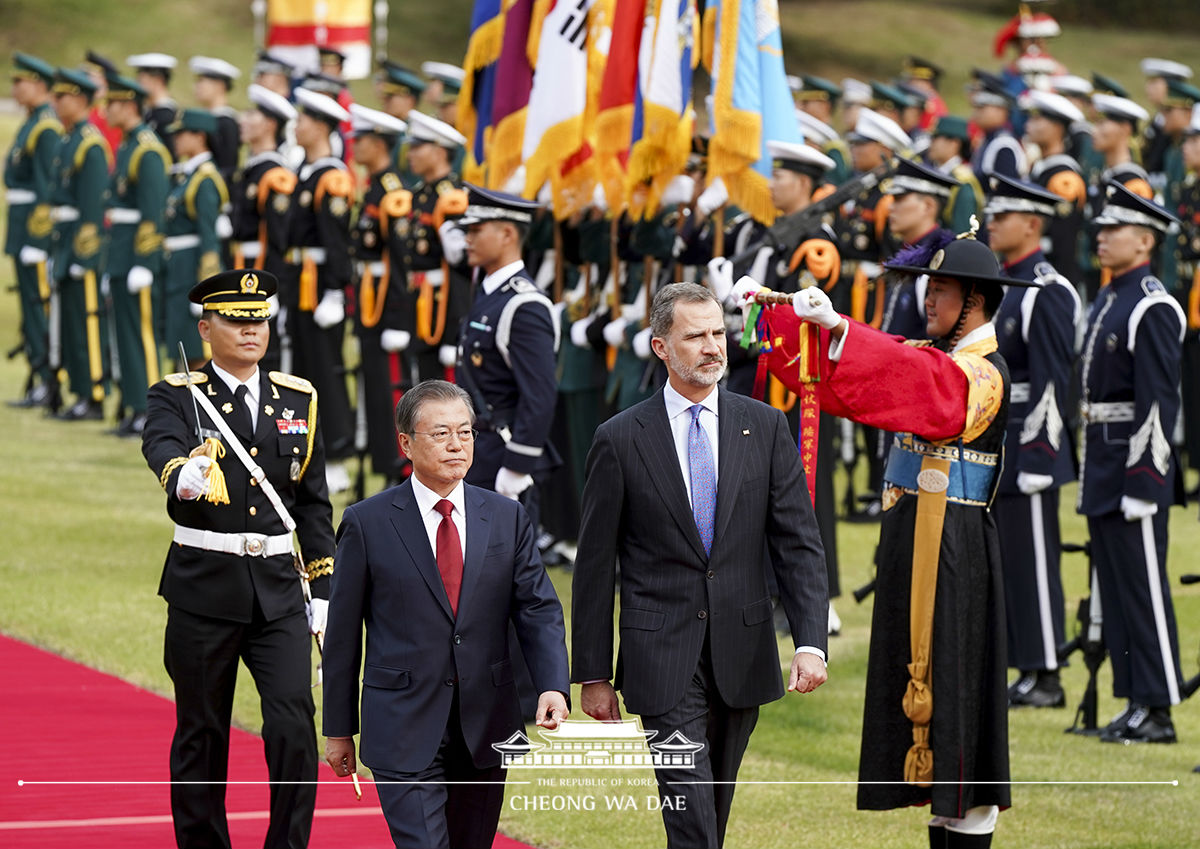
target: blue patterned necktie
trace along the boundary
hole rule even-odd
[[[713,537],[716,500],[716,482],[712,450],[707,434],[700,421],[700,415],[704,408],[700,403],[689,407],[692,417],[688,440],[688,458],[693,514],[706,554],[711,553]]]

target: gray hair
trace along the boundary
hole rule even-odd
[[[694,283],[673,283],[662,287],[654,296],[650,313],[650,325],[653,337],[666,339],[673,325],[675,304],[679,302],[688,303],[697,303],[710,302],[721,306],[713,292],[705,286]]]
[[[395,414],[397,432],[411,434],[419,417],[420,406],[427,401],[451,401],[460,400],[465,404],[469,412],[472,425],[475,421],[475,410],[469,393],[461,387],[447,381],[438,379],[430,379],[422,382],[405,392],[397,404]]]

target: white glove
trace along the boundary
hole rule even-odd
[[[443,367],[448,368],[456,365],[457,361],[457,347],[454,345],[440,345],[438,351],[439,362]]]
[[[322,633],[326,630],[328,614],[329,600],[315,597],[305,604],[305,611],[310,633],[315,635]]]
[[[337,325],[345,320],[345,294],[340,290],[332,289],[325,292],[313,312],[313,319],[319,328],[328,329]]]
[[[692,177],[682,174],[673,178],[664,189],[660,202],[662,206],[671,206],[690,203],[695,192],[695,182]]]
[[[722,178],[718,177],[711,181],[697,199],[696,204],[697,213],[703,217],[709,216],[717,209],[728,202],[729,196]]]
[[[517,473],[502,466],[498,471],[495,483],[495,491],[499,494],[513,500],[517,500],[520,494],[533,484],[533,479],[531,475]]]
[[[524,190],[526,182],[526,169],[524,165],[520,165],[501,187],[501,191],[510,194],[517,195],[521,195]]]
[[[177,479],[176,496],[181,500],[196,500],[206,491],[208,483],[206,473],[213,460],[206,456],[191,457],[181,469]]]
[[[86,273],[86,269],[79,264],[71,263],[68,269],[70,276],[75,279],[83,279]]]
[[[29,266],[48,261],[48,255],[45,250],[29,245],[21,247],[19,254],[19,260],[21,264]]]
[[[1025,495],[1032,495],[1040,492],[1050,487],[1053,483],[1053,476],[1023,472],[1019,472],[1017,478],[1017,485],[1019,490]]]
[[[444,257],[449,265],[457,265],[461,263],[465,255],[466,247],[466,240],[465,235],[458,225],[456,221],[451,220],[443,222],[438,231]]]
[[[707,263],[709,285],[720,302],[724,303],[729,296],[733,288],[733,263],[725,257],[714,257]]]
[[[826,329],[831,330],[843,321],[843,317],[834,310],[831,301],[826,293],[814,286],[795,293],[792,297],[792,307],[795,313],[799,318],[811,321]]]
[[[232,224],[230,219],[227,214],[222,213],[217,217],[214,227],[216,236],[222,240],[228,239],[232,236],[233,232]]]
[[[613,347],[621,347],[625,341],[625,333],[628,323],[624,318],[618,318],[608,323],[604,328],[602,332],[603,337],[607,344]]]
[[[280,309],[280,303],[277,295],[270,295],[267,300],[268,301],[269,317],[275,317],[279,315]]]
[[[632,340],[631,345],[634,352],[637,357],[642,360],[649,360],[653,353],[651,345],[652,331],[651,327],[646,327],[635,335]]]
[[[1156,503],[1128,496],[1121,496],[1121,509],[1127,522],[1139,521],[1144,518],[1151,517],[1157,513],[1158,507]]]
[[[128,292],[134,296],[144,289],[152,285],[153,281],[153,273],[148,269],[142,266],[133,266],[129,271],[126,280]]]
[[[591,345],[587,337],[587,331],[595,316],[592,314],[572,323],[570,330],[570,337],[572,344],[581,349],[590,349]]]
[[[189,310],[192,316],[198,318],[202,316],[204,311],[202,305],[198,303],[189,303]]]
[[[411,335],[408,331],[392,329],[384,329],[381,334],[380,340],[381,348],[386,352],[394,352],[406,350],[411,340]]]
[[[425,271],[425,281],[433,288],[440,288],[444,281],[444,275],[440,267]]]
[[[732,288],[730,295],[733,304],[739,307],[745,308],[750,305],[750,298],[762,288],[761,284],[752,278],[744,275],[738,281]]]

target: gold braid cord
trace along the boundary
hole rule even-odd
[[[334,557],[322,557],[309,562],[306,566],[307,579],[311,580],[328,575],[332,575],[334,568]]]
[[[175,457],[168,461],[165,465],[160,475],[160,486],[166,491],[169,478],[172,473],[177,469],[188,463],[188,457]]]

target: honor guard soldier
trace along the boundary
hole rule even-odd
[[[1003,260],[1003,275],[1037,285],[1009,288],[993,320],[1000,350],[1011,376],[1009,421],[1005,441],[1005,458],[993,507],[1004,568],[1009,666],[1019,670],[1019,677],[1009,688],[1009,706],[1062,707],[1066,701],[1059,678],[1057,649],[1064,641],[1064,600],[1060,568],[1059,488],[1075,478],[1068,404],[1075,357],[1075,331],[1083,312],[1074,284],[1056,272],[1039,246],[1044,228],[1056,217],[1061,198],[1034,185],[995,175],[991,179],[987,214],[990,246]]]
[[[51,257],[57,295],[52,294],[50,340],[50,368],[66,367],[71,391],[78,397],[75,403],[58,415],[65,420],[103,418],[102,403],[106,393],[103,350],[103,327],[99,280],[104,234],[104,210],[112,153],[98,130],[86,120],[96,88],[89,76],[81,71],[58,69],[53,87],[55,111],[65,130],[58,149],[55,167],[57,178],[51,215],[54,222]]]
[[[176,58],[159,52],[127,56],[126,64],[135,69],[135,79],[147,93],[145,121],[159,136],[165,147],[176,159],[180,158],[174,148],[170,126],[176,122],[179,106],[169,93],[169,86],[172,74],[177,65]]]
[[[866,320],[868,316],[868,297],[873,283],[882,273],[881,261],[893,253],[890,234],[887,229],[888,208],[891,202],[877,183],[845,206],[837,222],[838,246],[842,261],[840,272],[842,280],[841,295],[834,295],[834,300],[858,320]],[[858,172],[870,171],[902,154],[911,147],[911,140],[896,122],[864,107],[860,112],[854,131],[849,138],[853,169]],[[882,289],[879,290],[872,320],[877,325],[882,320],[883,306]]]
[[[972,156],[971,165],[981,185],[986,185],[991,174],[998,173],[1016,179],[1022,179],[1028,170],[1025,152],[1011,130],[1011,115],[1015,102],[1014,96],[1006,87],[1004,81],[995,75],[979,69],[973,69],[972,74],[975,81],[968,91],[971,108],[971,119],[983,134]]]
[[[834,117],[843,94],[842,88],[827,79],[812,75],[789,78],[795,100],[799,110],[811,115],[827,125],[833,125]]]
[[[279,271],[287,245],[287,215],[297,179],[282,151],[288,126],[297,116],[296,110],[286,98],[258,84],[252,84],[246,91],[252,107],[241,117],[241,137],[247,148],[247,157],[230,188],[231,207],[232,249],[235,266],[262,269],[275,273]]]
[[[396,234],[396,224],[407,217],[413,204],[412,194],[403,188],[393,165],[393,152],[407,126],[399,119],[356,103],[350,106],[355,160],[369,175],[351,237],[353,256],[358,266],[357,331],[360,345],[361,371],[359,376],[358,417],[366,426],[367,449],[375,473],[384,475],[390,484],[401,482],[402,470],[393,415],[402,390],[413,386],[412,367],[403,368],[402,360],[415,332],[415,297],[406,290],[402,268],[407,240]]]
[[[1147,98],[1156,111],[1153,120],[1145,126],[1142,137],[1141,160],[1147,171],[1155,177],[1154,188],[1160,191],[1164,188],[1165,155],[1179,129],[1166,126],[1172,106],[1168,105],[1170,81],[1184,82],[1190,79],[1193,73],[1191,68],[1179,62],[1157,58],[1147,58],[1142,60],[1140,67],[1145,78],[1145,90]],[[1122,92],[1121,96],[1129,97]]]
[[[407,165],[417,181],[411,184],[412,204],[410,212],[395,223],[393,230],[404,242],[402,277],[409,291],[417,294],[413,328],[414,338],[409,353],[415,360],[420,380],[443,377],[456,361],[457,329],[470,303],[470,284],[464,270],[465,245],[461,230],[453,220],[466,207],[466,198],[459,176],[452,168],[452,162],[462,151],[467,140],[450,125],[415,110],[409,113]]]
[[[1187,174],[1179,191],[1177,215],[1181,222],[1181,229],[1177,238],[1176,253],[1182,292],[1186,292],[1185,300],[1188,328],[1183,347],[1182,380],[1184,446],[1189,467],[1200,468],[1200,114],[1194,114],[1183,141],[1182,150]]]
[[[417,72],[385,58],[380,60],[380,70],[377,80],[377,85],[383,111],[408,123],[410,112],[416,111],[417,105],[427,86],[426,82]],[[419,178],[408,168],[407,161],[408,139],[404,137],[397,149],[395,156],[395,164],[405,186],[410,189],[418,182]]]
[[[456,126],[457,114],[457,101],[466,73],[461,67],[441,62],[423,62],[420,70],[432,81],[440,84],[440,90],[436,99],[432,104],[435,108],[435,117],[451,126]],[[431,94],[432,86],[426,92],[426,100],[433,100]]]
[[[558,312],[532,282],[521,259],[522,245],[539,204],[512,195],[469,186],[469,205],[459,224],[466,228],[466,260],[483,275],[459,336],[459,358],[456,382],[470,393],[475,403],[479,433],[474,462],[466,481],[517,500],[528,490],[530,497],[523,499],[536,529],[537,521],[534,476],[543,476],[560,462],[557,452],[548,440],[556,403],[556,356],[560,335]]]
[[[804,138],[805,142],[833,160],[835,167],[826,175],[827,183],[834,187],[839,186],[851,176],[849,147],[831,125],[802,109],[796,109],[796,117]]]
[[[164,228],[167,257],[166,284],[163,296],[161,337],[173,357],[180,341],[190,362],[202,361],[204,353],[194,320],[195,307],[188,307],[188,294],[197,283],[221,271],[220,239],[228,235],[228,218],[222,226],[223,209],[228,202],[228,190],[213,161],[210,144],[216,128],[214,115],[203,110],[190,108],[180,112],[178,120],[168,128],[174,140],[178,159],[172,170],[173,184],[167,197]]]
[[[1050,78],[1049,83],[1053,92],[1066,98],[1084,116],[1083,120],[1073,121],[1068,129],[1069,142],[1068,149],[1081,167],[1085,182],[1090,182],[1091,178],[1102,166],[1102,158],[1093,148],[1093,127],[1088,118],[1093,106],[1092,97],[1094,92],[1093,85],[1088,79],[1074,75],[1059,75]]]
[[[1175,500],[1178,470],[1171,442],[1179,409],[1180,358],[1186,320],[1178,303],[1150,271],[1150,260],[1176,219],[1159,206],[1114,183],[1108,190],[1108,202],[1092,223],[1101,228],[1097,249],[1102,265],[1112,270],[1112,281],[1090,306],[1080,367],[1082,438],[1078,511],[1087,517],[1092,553],[1104,612],[1103,637],[1112,662],[1114,697],[1128,699],[1128,707],[1101,732],[1102,742],[1174,742],[1176,738],[1169,709],[1181,699],[1177,632],[1166,569],[1168,510]]]
[[[116,153],[107,213],[110,228],[106,270],[111,292],[117,357],[120,366],[117,378],[121,394],[121,407],[126,414],[117,429],[118,436],[140,436],[145,425],[147,388],[159,380],[158,344],[155,336],[153,303],[156,294],[160,297],[165,278],[163,219],[169,184],[170,156],[156,134],[142,120],[145,92],[136,82],[117,75],[109,76],[106,115],[109,124],[124,133]],[[159,292],[153,292],[154,281],[159,281]]]
[[[228,96],[234,81],[242,74],[237,67],[222,59],[195,55],[189,61],[189,68],[194,76],[194,94],[199,105],[214,115],[217,127],[213,144],[213,160],[220,174],[227,184],[231,181],[238,164],[240,137],[237,112],[228,104]]]
[[[1196,106],[1200,101],[1200,89],[1182,80],[1172,79],[1167,81],[1167,97],[1163,105],[1163,130],[1170,140],[1163,155],[1163,185],[1161,196],[1167,209],[1173,209],[1178,205],[1179,191],[1186,175],[1181,148],[1182,140]],[[1169,292],[1176,293],[1179,282],[1174,256],[1174,246],[1165,239],[1157,267],[1162,282]],[[1147,167],[1151,177],[1151,185],[1156,186],[1155,172]]]
[[[50,237],[53,225],[51,211],[52,197],[59,177],[54,167],[63,128],[50,102],[50,87],[54,80],[54,67],[29,54],[15,53],[13,59],[13,96],[25,114],[5,161],[4,180],[8,209],[5,251],[15,262],[17,287],[20,300],[22,340],[30,371],[24,396],[11,403],[23,407],[58,404],[57,381],[50,366],[46,304],[50,294],[48,272]]]
[[[1087,200],[1087,187],[1078,161],[1068,153],[1069,129],[1072,124],[1084,120],[1083,113],[1065,97],[1048,91],[1031,90],[1022,97],[1021,103],[1027,114],[1026,134],[1040,149],[1041,155],[1030,170],[1030,180],[1061,198],[1065,203],[1060,204],[1060,214],[1050,221],[1043,246],[1047,259],[1056,270],[1069,280],[1078,283],[1082,276],[1079,264],[1079,237]]]
[[[908,85],[922,93],[924,101],[922,118],[919,125],[922,130],[929,132],[940,117],[948,114],[948,109],[939,91],[939,82],[944,73],[943,69],[934,63],[920,57],[911,55],[906,57],[902,65],[901,77]]]
[[[286,287],[280,301],[286,311],[280,326],[284,334],[283,363],[294,362],[294,370],[313,382],[325,401],[325,424],[323,429],[331,491],[341,491],[349,486],[349,477],[341,462],[353,451],[353,428],[342,353],[345,330],[345,295],[351,280],[349,221],[354,197],[353,179],[342,160],[332,154],[330,138],[340,123],[350,117],[331,97],[301,87],[295,91],[298,114],[295,138],[306,154],[300,168],[289,215]]]
[[[960,185],[952,190],[951,195],[944,208],[943,224],[954,232],[964,232],[970,229],[970,218],[980,212],[984,205],[984,194],[980,184],[969,164],[971,156],[971,144],[967,120],[959,116],[943,115],[932,125],[930,145],[926,152],[925,158],[940,171],[956,180]]]
[[[269,823],[264,846],[300,848],[308,844],[316,795],[317,765],[309,635],[323,633],[334,561],[332,513],[326,488],[317,394],[308,380],[258,368],[267,346],[269,298],[277,289],[273,274],[243,269],[222,272],[195,285],[188,296],[201,309],[198,332],[212,351],[212,360],[196,371],[169,375],[151,388],[141,450],[167,495],[167,511],[175,526],[158,591],[168,604],[164,658],[174,689],[177,723],[170,754],[171,804],[178,846],[230,846],[222,786],[227,777],[231,707],[240,659],[250,671],[262,701],[262,731],[271,786]]]
[[[1116,181],[1145,199],[1153,199],[1154,193],[1148,172],[1134,161],[1132,145],[1139,123],[1149,119],[1148,112],[1132,100],[1114,95],[1100,93],[1093,95],[1093,104],[1098,117],[1093,129],[1093,149],[1100,158],[1101,167],[1088,186],[1088,220],[1094,219],[1100,212],[1106,201],[1106,186]],[[1082,253],[1083,279],[1089,304],[1094,299],[1100,286],[1107,282],[1101,270],[1095,251],[1095,233],[1087,233],[1085,249]]]

